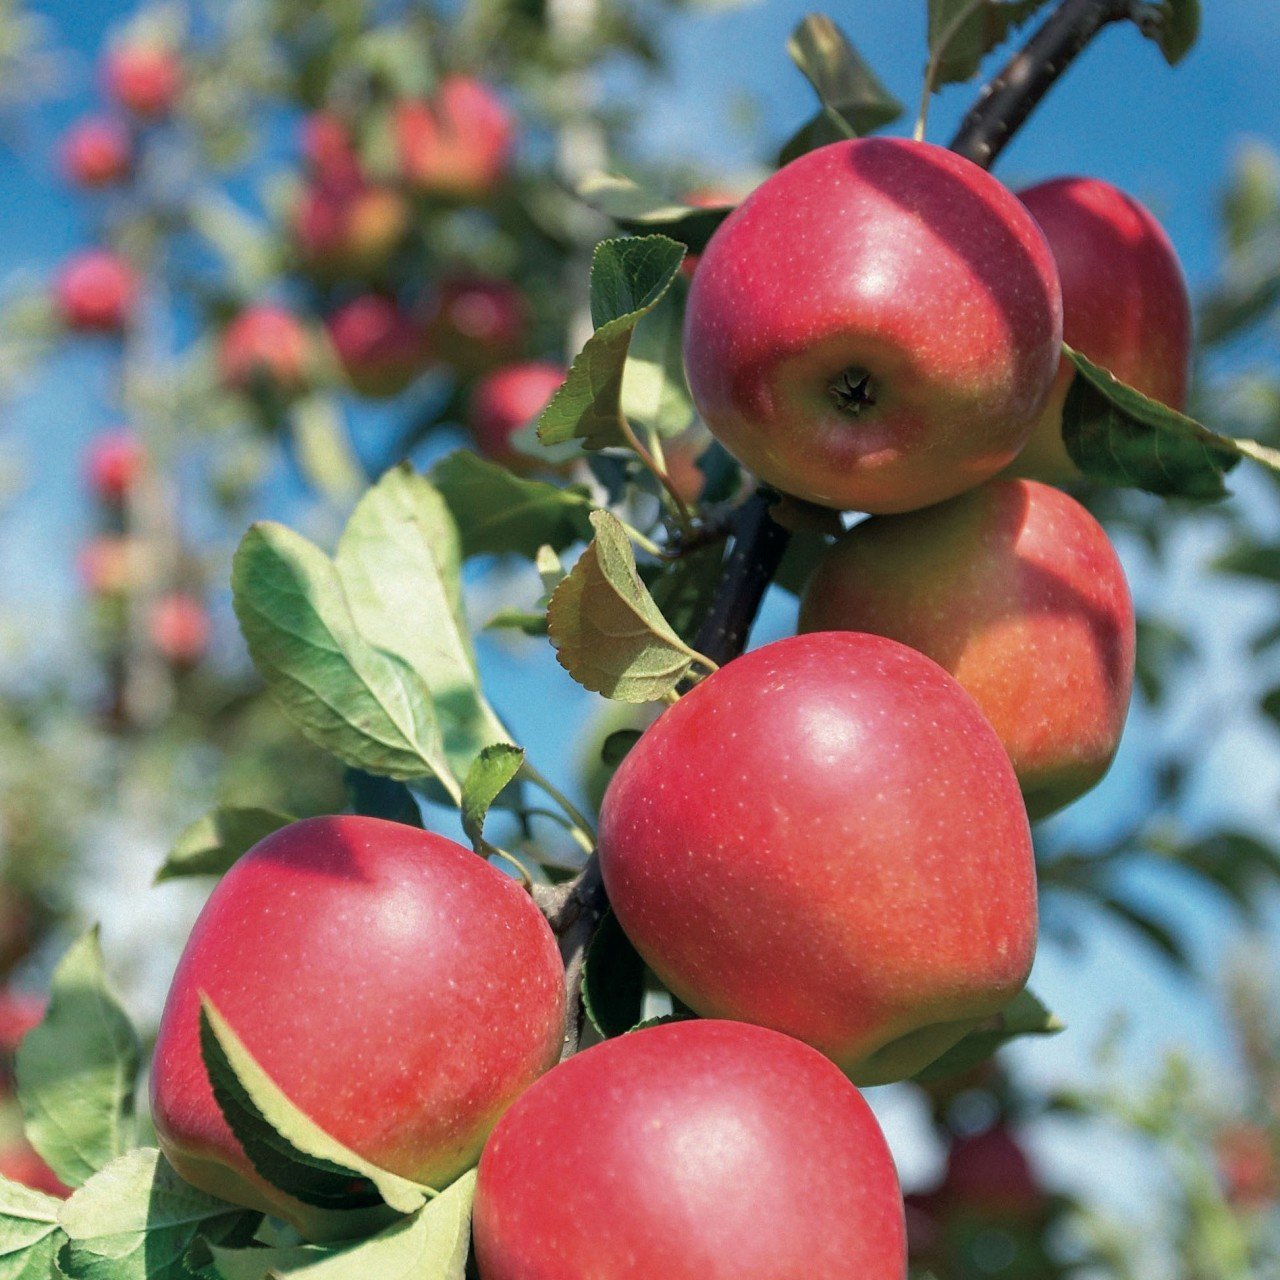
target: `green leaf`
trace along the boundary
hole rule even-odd
[[[351,1245],[232,1250],[214,1247],[212,1251],[215,1273],[226,1280],[265,1280],[276,1277],[297,1277],[306,1280],[463,1280],[469,1248],[470,1219],[476,1175],[474,1171],[467,1173],[416,1213],[366,1240]]]
[[[685,251],[683,246],[663,236],[652,236],[606,240],[597,245],[591,266],[591,312],[595,331],[574,361],[567,378],[539,418],[538,435],[543,444],[553,445],[580,438],[589,449],[626,445],[619,423],[623,374],[634,328],[661,300],[677,276]]]
[[[222,806],[207,813],[192,823],[180,834],[155,878],[155,883],[190,876],[221,876],[244,853],[266,836],[296,820],[290,816],[267,808]]]
[[[1193,643],[1182,630],[1168,623],[1142,615],[1136,622],[1137,645],[1135,676],[1147,700],[1153,704],[1161,701],[1168,676],[1195,654]]]
[[[1274,584],[1280,584],[1280,543],[1267,544],[1247,542],[1232,548],[1217,558],[1212,565],[1215,571],[1235,576],[1247,577]]]
[[[461,778],[480,748],[510,736],[483,696],[461,595],[461,546],[457,527],[442,495],[429,481],[404,464],[387,472],[357,505],[339,541],[334,561],[359,634],[375,648],[399,658],[424,681],[430,692],[452,778]]]
[[[463,558],[486,554],[514,553],[532,559],[543,544],[560,551],[590,536],[589,516],[593,506],[589,494],[580,486],[561,487],[542,481],[522,478],[468,450],[457,450],[434,465],[430,476],[449,507],[460,531]]]
[[[1238,335],[1269,315],[1280,299],[1280,229],[1269,228],[1253,235],[1248,242],[1238,247],[1232,254],[1222,279],[1201,302],[1197,318],[1197,329],[1202,343],[1219,344]]]
[[[668,439],[678,435],[694,424],[695,412],[685,377],[683,354],[683,324],[686,289],[677,285],[637,327],[625,363],[621,399],[622,410],[632,424]]]
[[[358,814],[382,819],[420,828],[424,826],[420,809],[410,789],[403,783],[380,777],[349,766],[344,772],[343,783],[352,810]]]
[[[422,677],[397,656],[373,646],[360,634],[335,564],[310,542],[283,526],[264,521],[249,528],[232,561],[233,604],[253,661],[286,713],[306,737],[347,764],[404,782],[434,774],[456,802],[460,791],[447,759],[430,691]]]
[[[1138,933],[1176,967],[1183,970],[1190,969],[1190,959],[1181,941],[1171,929],[1144,909],[1117,894],[1103,893],[1098,900],[1101,906]]]
[[[1055,1035],[1064,1029],[1064,1024],[1057,1018],[1028,990],[1024,990],[1000,1013],[967,1035],[957,1044],[914,1077],[917,1083],[926,1084],[959,1074],[991,1057],[999,1048],[1012,1039],[1027,1035],[1044,1036]]]
[[[333,1138],[300,1111],[265,1072],[209,1000],[202,997],[200,1033],[202,1055],[217,1103],[231,1130],[260,1175],[303,1204],[333,1211],[371,1207],[380,1201],[402,1214],[414,1212],[425,1202],[430,1190],[375,1166]]]
[[[61,1200],[0,1177],[0,1280],[47,1280],[54,1275],[53,1260],[64,1244],[65,1237],[59,1226],[59,1214],[63,1207]]]
[[[544,611],[536,612],[512,608],[500,610],[485,625],[485,630],[515,630],[531,637],[547,636],[547,619]]]
[[[795,149],[802,135],[806,135],[809,143],[803,150],[843,137],[866,135],[893,122],[903,114],[903,107],[884,87],[841,29],[828,16],[811,13],[799,22],[789,38],[787,48],[792,59],[814,88],[822,107],[817,117],[802,129],[784,151]],[[796,148],[788,160],[801,152]]]
[[[601,745],[600,758],[605,765],[615,769],[622,761],[643,735],[641,729],[625,728],[610,733]]]
[[[604,1039],[619,1036],[634,1028],[641,1020],[644,995],[644,963],[623,931],[611,909],[601,919],[588,949],[583,972],[583,1007],[593,1026]]]
[[[630,179],[614,175],[592,175],[578,186],[578,194],[584,202],[606,214],[626,230],[659,232],[698,253],[704,248],[719,225],[732,210],[730,205],[703,208],[670,200],[643,189]]]
[[[339,407],[332,397],[316,394],[298,400],[289,410],[289,423],[299,470],[311,486],[337,506],[345,507],[365,488],[367,477],[356,455]]]
[[[1264,894],[1280,883],[1280,853],[1268,842],[1243,831],[1223,830],[1192,840],[1176,840],[1154,837],[1148,841],[1152,851],[1189,871],[1222,893],[1248,921],[1258,921],[1264,906]]]
[[[1194,45],[1199,35],[1201,16],[1199,0],[1162,0],[1160,7],[1162,14],[1152,33],[1167,61],[1172,66],[1182,60]]]
[[[650,702],[675,689],[698,657],[670,627],[640,579],[629,540],[620,522],[610,512],[598,511],[591,516],[596,536],[552,595],[548,610],[549,634],[561,665],[585,688],[623,702]]]
[[[60,1271],[73,1280],[191,1280],[183,1259],[197,1235],[216,1243],[244,1243],[251,1237],[261,1215],[213,1198],[183,1182],[155,1149],[136,1149],[118,1158],[95,1175],[64,1205],[60,1219],[69,1241],[59,1257]]]
[[[1046,4],[1048,0],[928,0],[928,42],[931,64],[937,67],[933,80],[934,85],[967,81],[975,76],[985,55],[1007,39],[1012,29],[1022,24]]]
[[[483,837],[483,827],[489,810],[502,792],[517,777],[524,760],[524,750],[506,742],[485,747],[479,754],[466,775],[462,789],[461,808],[462,826],[476,852],[486,856],[492,851],[492,847]]]
[[[1063,439],[1070,457],[1085,475],[1100,481],[1137,488],[1160,495],[1205,499],[1221,498],[1228,493],[1222,479],[1242,455],[1239,445],[1126,385],[1073,349],[1063,348],[1078,370],[1069,390],[1063,414]]]
[[[711,605],[723,574],[725,543],[713,543],[682,555],[676,562],[661,565],[657,574],[648,583],[655,603],[674,631],[688,643],[692,642]]]
[[[135,1139],[135,1099],[140,1063],[138,1038],[126,1013],[107,986],[97,930],[92,929],[71,946],[54,971],[48,1008],[43,1021],[23,1038],[16,1056],[18,1094],[30,1142],[63,1182],[75,1188],[130,1147]]]

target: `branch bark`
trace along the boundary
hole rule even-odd
[[[1106,25],[1130,19],[1142,25],[1148,21],[1151,6],[1130,0],[1064,0],[1026,44],[982,90],[951,143],[952,150],[988,169],[1061,75]]]

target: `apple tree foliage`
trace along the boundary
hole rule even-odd
[[[96,636],[109,705],[97,733],[153,789],[174,783],[173,759],[216,759],[215,806],[177,835],[157,879],[218,876],[257,840],[294,818],[335,808],[460,829],[480,854],[509,864],[558,923],[594,840],[591,816],[537,767],[536,744],[518,743],[485,689],[477,633],[545,645],[585,690],[643,710],[603,741],[588,790],[621,761],[649,711],[728,655],[701,652],[699,634],[734,576],[751,484],[724,451],[700,438],[679,355],[686,255],[699,252],[729,208],[678,197],[696,178],[629,159],[622,124],[590,96],[606,58],[660,64],[647,8],[614,0],[567,17],[550,7],[484,0],[448,17],[419,8],[373,18],[361,3],[273,1],[179,20],[174,11],[140,14],[136,27],[180,52],[188,80],[177,119],[139,130],[130,189],[99,209],[100,237],[132,260],[156,300],[181,295],[195,340],[167,341],[141,320],[119,346],[122,397],[163,479],[185,452],[198,456],[205,514],[242,535],[231,563],[203,561],[162,482],[103,519],[105,531],[148,548],[129,587],[97,603]],[[291,1106],[212,1005],[205,1008],[203,1058],[228,1120],[264,1177],[322,1206],[356,1182],[381,1211],[349,1239],[321,1245],[182,1184],[155,1149],[137,1106],[142,1042],[107,980],[95,933],[75,941],[53,973],[47,1013],[16,1054],[16,1092],[26,1139],[71,1194],[65,1200],[0,1179],[0,1277],[382,1277],[457,1280],[467,1272],[470,1175],[444,1189],[420,1188],[364,1163]],[[1225,203],[1226,267],[1199,309],[1206,358],[1193,416],[1178,414],[1127,388],[1078,353],[1063,435],[1093,508],[1113,530],[1140,538],[1157,570],[1185,527],[1211,531],[1219,547],[1213,571],[1250,580],[1273,601],[1280,577],[1275,525],[1280,406],[1273,351],[1246,374],[1213,357],[1280,316],[1280,167],[1268,151],[1247,153]],[[263,167],[251,147],[261,121],[339,107],[355,119],[361,165],[394,188],[394,104],[431,91],[444,67],[476,67],[504,85],[557,172],[525,164],[479,209],[414,195],[405,229],[382,260],[335,272],[303,255],[289,227],[298,181]],[[568,364],[563,387],[519,441],[531,475],[439,444],[463,417],[476,370],[466,353],[425,370],[388,429],[371,429],[321,328],[337,306],[371,287],[422,310],[450,271],[519,281],[527,349]],[[1106,845],[1069,846],[1051,831],[1037,841],[1048,929],[1069,938],[1105,912],[1182,970],[1194,968],[1184,939],[1132,889],[1135,868],[1169,869],[1211,888],[1248,920],[1280,868],[1266,833],[1191,825],[1189,797],[1202,742],[1174,741],[1149,778],[1155,804]],[[919,1077],[950,1141],[959,1082],[986,1095],[1011,1125],[1048,1109],[1100,1111],[1176,1141],[1185,1275],[1242,1276],[1275,1256],[1183,1132],[1220,1137],[1235,1121],[1192,1107],[1193,1085],[1175,1070],[1157,1098],[1031,1098],[988,1060],[1011,1037],[1053,1035],[1062,1025],[1029,991]],[[951,1199],[918,1207],[937,1227],[916,1259],[940,1276],[1131,1274],[1125,1246],[1098,1220],[1087,1247],[1068,1257],[1052,1246],[1054,1224],[1071,1206],[1053,1197],[1017,1220]],[[786,51],[816,93],[812,116],[788,125],[777,159],[893,126],[904,113],[837,23],[815,14],[797,26]],[[136,639],[139,609],[174,581],[203,590],[226,574],[252,671],[169,670]],[[246,305],[283,292],[316,344],[315,371],[304,389],[226,388],[216,374],[217,337]],[[924,91],[977,78],[989,54],[1050,8],[1047,0],[928,0]],[[585,1038],[622,1035],[656,1008],[679,1016],[606,911],[585,940],[581,998]],[[45,788],[66,759],[54,732],[67,700],[7,701],[3,730],[25,758],[1,778],[9,827],[16,811],[52,823]],[[1153,709],[1193,688],[1205,662],[1177,620],[1147,611],[1140,621],[1139,685]],[[1097,6],[1098,24],[1133,16],[1172,64],[1193,44],[1200,14],[1193,0]],[[41,296],[14,300],[4,318],[5,381],[65,340]],[[834,528],[826,515],[766,494],[790,544],[775,589],[794,592]],[[1275,1035],[1255,1010],[1240,1022],[1254,1048],[1254,1127],[1275,1156],[1275,1100],[1257,1038]],[[247,520],[282,473],[311,495],[301,525]],[[26,16],[7,7],[4,57],[38,80],[43,62]],[[668,466],[693,432],[701,446],[695,495]],[[1280,688],[1258,690],[1256,715],[1280,727]],[[69,834],[25,829],[32,849],[68,849]],[[1280,647],[1274,624],[1250,642],[1260,666]],[[503,604],[482,616],[476,603],[497,580]],[[47,873],[19,886],[47,897]]]

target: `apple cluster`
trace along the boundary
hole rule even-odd
[[[1189,342],[1187,294],[1171,246],[1147,211],[1105,183],[1067,178],[1015,195],[967,159],[922,143],[876,139],[829,144],[783,167],[721,224],[693,270],[683,339],[690,387],[706,427],[762,482],[799,501],[864,515],[829,546],[802,597],[798,635],[758,648],[703,677],[640,736],[609,783],[601,806],[598,857],[610,904],[631,944],[689,1017],[641,1028],[561,1061],[566,995],[555,935],[529,895],[512,879],[445,837],[360,815],[306,819],[263,839],[221,879],[196,925],[177,972],[156,1041],[151,1097],[159,1142],[175,1169],[197,1187],[319,1233],[314,1206],[276,1187],[245,1154],[215,1095],[202,1050],[202,1001],[214,1006],[274,1083],[312,1122],[367,1163],[439,1189],[479,1162],[474,1215],[475,1256],[482,1280],[779,1280],[904,1280],[904,1208],[888,1147],[858,1088],[914,1076],[1007,1006],[1025,985],[1037,943],[1036,876],[1030,821],[1061,808],[1099,781],[1116,751],[1134,679],[1134,613],[1116,552],[1085,507],[1048,481],[1073,475],[1061,428],[1070,378],[1062,338],[1140,389],[1177,407],[1185,393]],[[476,419],[491,455],[503,456],[505,404],[529,417],[559,377],[543,368],[476,391]],[[440,160],[450,188],[469,192],[492,175]],[[405,112],[401,142],[429,118]],[[229,377],[256,364],[223,357]]]

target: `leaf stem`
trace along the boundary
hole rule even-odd
[[[926,68],[919,111],[912,138],[919,143],[924,141],[929,108],[945,53],[966,22],[980,10],[987,0],[971,0],[943,30],[942,34],[934,45]]]
[[[593,825],[573,803],[531,763],[526,756],[518,773],[540,789],[558,804],[571,823],[580,831],[587,842],[585,846],[588,850],[595,848],[596,835]]]
[[[691,533],[693,526],[693,516],[680,493],[672,481],[665,467],[639,439],[626,415],[620,408],[618,414],[618,426],[627,443],[643,464],[657,479],[669,497],[683,533]]]

